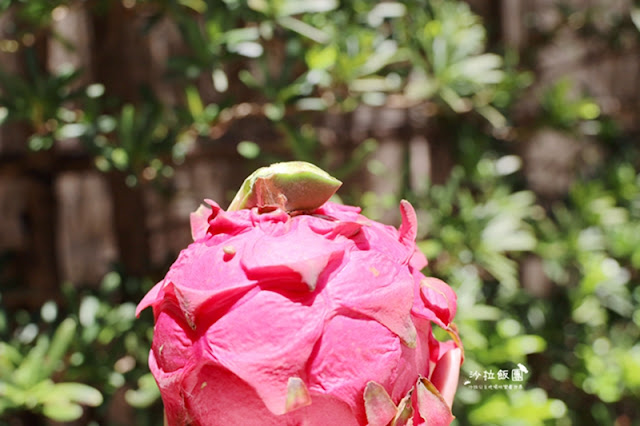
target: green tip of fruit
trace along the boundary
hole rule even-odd
[[[256,207],[260,209],[279,208],[287,212],[299,212],[312,211],[323,205],[338,189],[343,183],[309,162],[293,161],[273,164],[269,166],[258,169],[247,178],[229,206],[228,211],[232,211]]]

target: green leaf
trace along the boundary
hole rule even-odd
[[[41,367],[45,364],[45,359],[49,345],[49,338],[44,335],[39,336],[35,345],[29,352],[14,374],[14,382],[18,385],[24,388],[28,388],[34,385],[44,378],[48,377],[49,373]]]
[[[461,317],[479,321],[497,321],[501,317],[502,311],[497,307],[476,303],[465,311],[467,312],[461,313]]]
[[[297,15],[307,13],[322,13],[334,10],[339,6],[339,2],[336,0],[306,0],[302,1],[298,0],[284,0],[278,9],[278,16],[286,16]]]
[[[485,118],[494,128],[498,129],[503,128],[507,126],[507,120],[505,116],[495,108],[489,105],[483,105],[476,108],[477,112]]]
[[[96,407],[103,403],[103,396],[98,390],[86,384],[69,382],[65,383],[57,383],[54,388],[52,397],[48,401],[53,402],[58,401],[62,402],[65,400],[71,402],[89,406]]]
[[[323,31],[301,20],[288,16],[284,16],[278,19],[278,23],[283,27],[295,32],[316,42],[323,44],[329,42],[329,35]]]
[[[25,390],[26,400],[24,401],[25,405],[30,406],[35,406],[41,404],[46,401],[53,395],[54,383],[51,379],[48,378],[43,380],[35,385]]]
[[[384,40],[376,46],[375,51],[369,55],[365,63],[360,68],[358,72],[359,77],[373,74],[379,71],[386,66],[392,63],[398,50],[398,46],[396,42],[391,40]]]
[[[238,72],[238,79],[248,87],[253,89],[257,89],[261,87],[260,83],[256,78],[249,70],[243,69]]]
[[[265,0],[248,0],[247,5],[252,9],[260,12],[266,14],[270,11],[270,7],[269,3]]]
[[[259,40],[260,36],[259,29],[255,27],[248,27],[244,28],[239,28],[227,31],[224,37],[225,42],[230,46],[234,46],[240,43],[247,42],[255,41]]]
[[[400,18],[406,15],[407,10],[407,6],[400,2],[388,1],[382,2],[375,5],[368,14],[367,19],[370,26],[375,27],[381,25],[385,19],[394,18]]]
[[[207,5],[205,1],[203,0],[179,0],[178,3],[182,5],[190,8],[196,12],[199,13],[204,13],[207,9]]]
[[[0,403],[4,403],[6,407],[11,407],[18,408],[24,405],[25,401],[28,396],[26,392],[21,388],[14,385],[8,382],[0,381]]]
[[[43,407],[43,414],[47,417],[53,420],[61,422],[67,422],[76,420],[80,418],[83,414],[83,410],[81,406],[77,404],[69,402],[54,402],[56,403],[46,404]]]
[[[542,352],[546,349],[547,343],[542,337],[534,335],[522,335],[510,338],[506,346],[506,351],[514,357]]]
[[[23,358],[22,354],[14,347],[9,344],[4,342],[0,342],[0,377],[8,377],[10,372],[14,370],[15,366],[19,365]]]
[[[156,401],[160,396],[160,392],[153,376],[151,373],[147,373],[138,380],[139,389],[134,390],[134,389],[127,390],[125,397],[126,401],[132,406],[138,408],[144,408],[148,407]]]
[[[187,104],[189,111],[194,119],[196,119],[202,115],[204,108],[201,98],[197,90],[194,86],[188,86],[185,90],[186,100],[187,98]]]
[[[335,63],[337,59],[338,55],[338,51],[336,47],[332,45],[322,47],[318,46],[307,50],[305,57],[307,64],[310,69],[326,69],[332,67]]]
[[[43,374],[47,377],[55,370],[65,354],[74,338],[77,326],[75,320],[71,318],[66,318],[58,327],[52,339],[47,355],[46,359],[42,367],[44,369]]]
[[[424,100],[432,98],[438,92],[438,83],[436,79],[431,76],[427,75],[425,71],[420,69],[417,69],[412,72],[404,91],[407,98],[411,100]]]
[[[510,215],[501,215],[490,220],[482,233],[482,237],[483,245],[489,250],[495,252],[520,251],[528,251],[533,249],[536,243],[536,239],[530,230],[522,229],[523,223],[518,218]]]
[[[449,70],[452,79],[459,78],[464,78],[479,84],[496,84],[501,82],[504,77],[504,73],[498,69],[502,66],[502,58],[498,55],[489,53],[467,58],[451,66]]]
[[[441,98],[454,112],[459,113],[464,113],[469,111],[472,106],[469,100],[462,97],[457,94],[451,87],[447,86],[442,86],[438,92]]]

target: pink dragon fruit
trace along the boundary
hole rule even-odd
[[[183,250],[165,277],[142,299],[137,312],[152,305],[156,324],[149,365],[161,391],[168,425],[306,425],[327,426],[446,425],[454,418],[450,409],[458,381],[462,350],[452,319],[456,310],[456,295],[446,283],[420,273],[427,261],[415,246],[417,219],[411,204],[401,201],[402,224],[398,230],[360,216],[358,208],[327,202],[341,183],[309,163],[293,162],[262,168],[248,178],[226,213],[213,200],[191,215],[193,243]],[[440,343],[432,334],[432,322],[449,332],[454,339]]]

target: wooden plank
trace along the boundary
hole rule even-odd
[[[58,202],[57,227],[58,231],[57,246],[58,261],[61,279],[75,284],[96,285],[111,268],[118,255],[113,228],[113,209],[105,176],[93,171],[63,173],[57,177],[55,186]]]

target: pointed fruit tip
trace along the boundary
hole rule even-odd
[[[267,167],[263,167],[257,170],[246,179],[230,205],[228,211],[256,208],[263,209],[270,207],[280,208],[288,212],[312,211],[323,205],[338,189],[342,185],[340,181],[318,167],[310,163],[299,161],[274,163]]]

